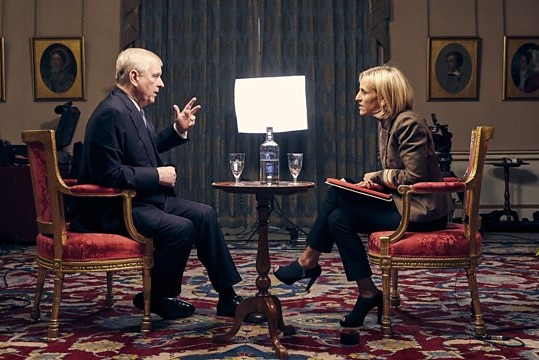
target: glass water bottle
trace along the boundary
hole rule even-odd
[[[260,149],[260,180],[261,184],[271,185],[279,182],[279,148],[278,144],[274,141],[273,136],[273,127],[267,127],[266,132],[266,137],[265,141],[261,144]]]

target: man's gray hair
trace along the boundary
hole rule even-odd
[[[161,63],[161,59],[154,53],[148,50],[140,48],[129,48],[122,51],[118,56],[116,62],[116,70],[115,79],[117,84],[126,84],[129,80],[129,73],[133,70],[137,70],[140,74],[144,74],[148,68],[149,64],[148,59],[152,57],[158,59]]]

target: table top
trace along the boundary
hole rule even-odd
[[[306,192],[309,188],[313,188],[316,184],[313,182],[303,181],[299,181],[296,183],[289,181],[279,181],[278,183],[269,185],[261,184],[260,181],[240,181],[238,184],[233,181],[226,181],[222,182],[213,182],[212,186],[221,190],[233,193],[252,193],[261,194],[265,193],[275,195],[283,195],[301,192]]]

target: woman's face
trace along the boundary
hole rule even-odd
[[[52,71],[54,71],[59,72],[63,70],[65,66],[63,59],[60,54],[59,54],[55,52],[55,53],[52,54],[50,58],[50,66]]]
[[[363,116],[372,115],[378,113],[381,109],[377,94],[374,89],[369,89],[360,85],[360,89],[355,98],[355,99],[359,106],[359,114]]]

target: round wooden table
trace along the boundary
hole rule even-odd
[[[316,185],[312,182],[299,181],[296,183],[285,181],[270,185],[264,185],[257,181],[243,181],[238,183],[232,182],[213,182],[212,187],[231,193],[255,194],[257,203],[258,225],[258,244],[256,266],[258,276],[256,280],[257,294],[242,301],[237,308],[232,328],[222,335],[215,335],[212,340],[216,342],[227,342],[238,332],[245,316],[253,312],[257,312],[266,315],[270,337],[277,355],[281,359],[288,359],[288,351],[281,343],[279,337],[279,330],[286,335],[291,335],[295,333],[295,328],[284,324],[280,300],[269,292],[271,281],[268,275],[271,266],[270,261],[268,242],[268,222],[270,202],[275,195],[289,195],[304,192]]]
[[[507,221],[519,222],[519,220],[517,212],[512,210],[510,202],[509,179],[509,169],[519,167],[523,165],[527,165],[530,164],[519,159],[512,159],[504,158],[500,161],[496,162],[490,162],[486,164],[504,168],[504,208],[501,210],[496,210],[492,212],[488,215],[489,219],[494,218],[498,222],[502,221],[502,217],[505,216]]]

